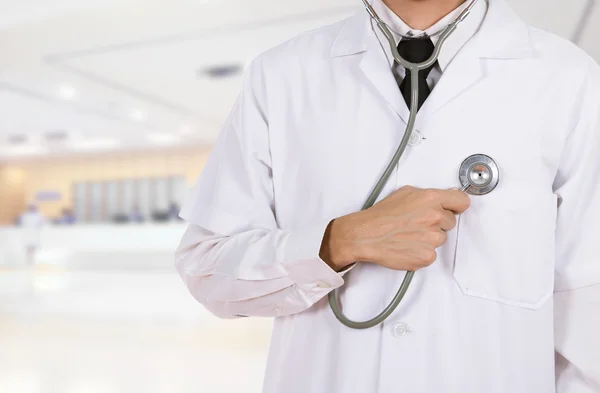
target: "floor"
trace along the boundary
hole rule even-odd
[[[175,273],[171,271],[96,271],[92,269],[73,271],[54,266],[38,266],[30,268],[18,267],[0,268],[0,392],[17,393],[260,393],[271,325],[269,319],[251,319],[224,321],[214,318],[192,299]]]

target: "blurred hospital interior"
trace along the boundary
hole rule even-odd
[[[198,177],[241,86],[244,70],[256,55],[300,33],[343,19],[361,10],[360,0],[0,0],[0,393],[260,393],[272,320],[256,318],[226,321],[215,318],[190,296],[174,269],[174,251],[186,227],[177,214]],[[529,22],[574,41],[600,61],[600,0],[510,0],[511,5]]]

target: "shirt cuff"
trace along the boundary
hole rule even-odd
[[[325,232],[331,220],[316,225],[311,228],[289,234],[284,248],[283,259],[283,264],[290,277],[307,296],[312,301],[318,300],[334,289],[341,287],[344,283],[343,276],[352,269],[353,265],[340,272],[336,272],[324,261],[319,256],[321,246]]]

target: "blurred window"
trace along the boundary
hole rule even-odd
[[[101,183],[90,183],[91,202],[90,204],[91,208],[90,221],[94,222],[98,222],[103,220],[104,201],[103,196],[102,188],[103,188]]]
[[[150,217],[152,213],[152,204],[151,183],[151,179],[146,178],[137,180],[137,204],[141,213],[145,217]]]
[[[104,220],[112,220],[117,214],[122,213],[120,207],[119,188],[119,184],[117,181],[105,182],[106,198],[106,207],[105,211]]]
[[[87,221],[88,218],[87,213],[86,188],[86,184],[80,183],[76,183],[73,187],[73,197],[74,213],[77,218],[82,221]]]
[[[75,183],[73,187],[73,210],[78,222],[103,222],[126,221],[136,207],[145,220],[164,221],[173,205],[181,206],[187,190],[187,184],[184,176],[169,176],[167,177],[124,179],[111,181]]]

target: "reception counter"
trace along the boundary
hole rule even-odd
[[[129,224],[117,225],[111,224],[101,225],[49,226],[44,227],[41,232],[40,248],[35,260],[36,264],[44,265],[63,266],[70,269],[150,269],[154,270],[173,269],[174,252],[186,228],[186,223],[170,223],[166,224]],[[14,266],[24,264],[26,260],[25,249],[23,243],[24,234],[21,228],[3,226],[0,230],[0,266]]]

